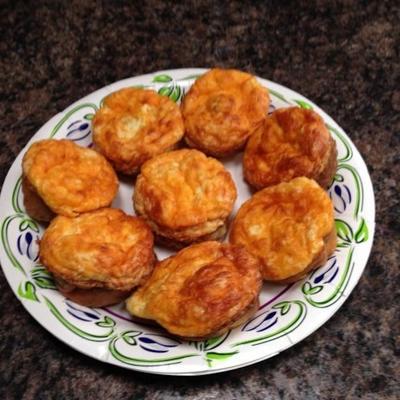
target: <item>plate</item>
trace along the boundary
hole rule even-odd
[[[267,80],[258,78],[262,85],[269,88],[271,99],[270,113],[277,108],[295,105],[313,110],[320,114],[338,145],[338,171],[328,192],[334,204],[338,242],[337,249],[324,266],[309,274],[305,279],[289,285],[264,284],[260,299],[260,308],[248,322],[220,337],[200,342],[190,342],[178,340],[154,328],[134,323],[124,309],[122,305],[94,309],[80,306],[64,298],[55,288],[52,278],[39,262],[37,241],[43,233],[43,227],[24,212],[21,188],[21,160],[26,148],[19,155],[10,169],[3,185],[0,197],[1,207],[0,215],[1,231],[0,259],[4,273],[14,293],[29,313],[47,330],[62,341],[82,353],[104,362],[144,372],[173,375],[196,375],[216,373],[245,366],[271,357],[301,341],[321,326],[339,309],[356,285],[365,267],[373,241],[375,210],[372,185],[365,163],[352,142],[334,120],[309,100],[294,91]],[[44,138],[67,138],[83,146],[91,146],[91,120],[106,95],[121,88],[130,86],[150,88],[179,102],[196,78],[207,70],[201,69],[181,69],[164,71],[122,80],[101,89],[76,102],[46,123],[32,138],[27,145]],[[242,178],[241,154],[223,161],[235,180],[238,192],[234,213],[250,195],[249,188]],[[123,181],[113,205],[133,214],[132,199],[133,185],[128,181]],[[157,246],[156,250],[159,260],[169,256],[172,252]]]

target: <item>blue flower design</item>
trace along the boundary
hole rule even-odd
[[[91,127],[89,122],[80,120],[76,121],[71,123],[67,128],[67,132],[66,137],[71,140],[74,141],[79,141],[84,139],[91,134]]]
[[[258,315],[250,320],[242,327],[242,331],[251,331],[262,332],[270,328],[276,324],[278,320],[277,311],[268,310],[268,311]]]
[[[147,351],[158,353],[164,353],[168,352],[172,348],[176,347],[181,343],[174,339],[162,335],[154,334],[145,334],[138,337],[138,343],[141,348]]]
[[[343,183],[339,183],[335,182],[331,187],[329,191],[329,195],[333,202],[335,211],[338,213],[343,213],[352,202],[352,196],[348,186]]]
[[[337,275],[339,270],[339,266],[338,265],[336,256],[333,256],[328,259],[326,270],[324,267],[324,271],[318,275],[314,277],[313,282],[315,284],[327,284],[333,281]],[[321,270],[317,270],[318,273]]]
[[[67,312],[74,317],[82,321],[89,322],[100,320],[100,313],[94,309],[78,306],[66,300],[65,299],[65,303],[67,307]]]
[[[40,237],[36,234],[34,234],[29,230],[24,230],[19,236],[17,240],[17,244],[18,252],[22,255],[26,256],[32,261],[37,262],[39,255],[39,251],[37,241]]]

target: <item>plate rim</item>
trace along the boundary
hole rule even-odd
[[[56,334],[58,327],[51,330],[51,326],[46,325],[33,305],[19,297],[17,291],[13,286],[4,266],[4,260],[8,261],[3,246],[0,246],[0,260],[3,272],[7,282],[14,294],[32,318],[53,336],[76,351],[98,361],[131,370],[159,375],[182,376],[196,376],[220,373],[248,366],[269,359],[294,346],[310,336],[335,315],[342,306],[349,296],[344,296],[343,300],[336,303],[318,324],[314,325],[311,331],[304,335],[293,343],[288,337],[289,345],[280,347],[279,351],[245,362],[239,362],[234,365],[218,368],[201,369],[197,371],[181,372],[160,371],[121,363],[109,357],[102,359],[98,357],[85,347],[77,347],[70,343],[61,336]],[[90,97],[103,91],[111,91],[114,86],[122,85],[133,79],[147,79],[162,74],[176,75],[180,73],[191,74],[202,74],[210,68],[179,68],[175,69],[160,70],[119,80],[102,87],[75,101],[60,112],[54,115],[35,132],[18,154],[9,168],[2,184],[0,195],[2,201],[6,196],[6,184],[12,179],[13,171],[17,168],[18,160],[30,144],[34,141],[37,134],[48,126],[53,126],[54,122],[79,104],[83,103]],[[368,226],[371,239],[365,251],[365,262],[362,269],[353,283],[349,294],[354,290],[362,276],[367,265],[373,244],[375,233],[375,197],[373,183],[367,166],[360,152],[346,132],[322,109],[311,100],[299,93],[285,86],[270,80],[257,76],[259,80],[267,82],[270,86],[276,86],[308,102],[317,112],[321,112],[339,127],[351,145],[352,151],[356,153],[365,170],[363,177],[364,181],[371,189],[371,208],[368,213],[373,218],[368,218]],[[0,210],[0,220],[2,221],[8,215]],[[166,366],[156,366],[162,368]]]

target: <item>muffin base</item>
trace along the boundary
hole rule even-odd
[[[24,206],[26,211],[29,216],[36,220],[43,222],[50,222],[54,218],[56,214],[51,210],[37,193],[32,186],[29,181],[27,177],[23,175],[22,180],[22,187]]]
[[[58,289],[65,297],[83,306],[92,307],[101,307],[108,306],[120,303],[130,295],[132,291],[123,291],[104,288],[93,288],[85,289],[70,285],[59,279],[55,278],[55,282]]]

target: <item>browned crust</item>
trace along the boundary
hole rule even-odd
[[[336,144],[321,118],[316,112],[296,107],[277,109],[265,121],[248,140],[243,159],[243,172],[245,180],[253,187],[258,190],[303,176],[313,179],[325,188],[329,186],[336,172],[337,162],[337,153]]]
[[[142,164],[146,161],[159,154],[173,150],[184,135],[184,127],[180,109],[178,105],[167,97],[163,96],[152,90],[131,87],[120,89],[106,97],[102,107],[97,111],[93,121],[93,139],[96,145],[96,149],[107,158],[118,172],[128,175],[134,175],[138,173]],[[132,126],[123,122],[129,120],[134,122]],[[143,111],[146,107],[147,111]]]
[[[335,248],[331,241],[335,239],[334,230],[334,219],[332,202],[328,195],[316,182],[304,177],[300,177],[284,183],[266,188],[258,192],[249,200],[242,205],[234,219],[229,241],[236,244],[243,244],[253,255],[258,256],[262,264],[264,280],[274,282],[289,282],[300,278],[318,263],[325,262],[324,249],[328,243],[328,251]]]
[[[244,323],[252,317],[259,308],[259,299],[257,295],[249,304],[246,308],[242,310],[236,315],[228,322],[222,326],[221,326],[214,331],[209,334],[204,336],[194,337],[183,337],[177,336],[185,340],[200,341],[220,336],[227,332],[227,331],[239,326]]]
[[[216,157],[225,157],[235,153],[243,148],[248,138],[266,117],[269,103],[268,90],[259,83],[253,75],[238,70],[214,68],[207,72],[194,83],[182,101],[181,107],[185,125],[185,140],[188,146],[198,149],[209,155]]]
[[[186,336],[180,336],[169,332],[169,334],[180,339],[191,341],[200,341],[220,336],[227,332],[227,331],[235,328],[241,325],[251,318],[255,314],[259,307],[259,300],[258,295],[252,300],[247,307],[243,309],[229,321],[224,324],[224,325],[217,328],[212,332],[207,335],[203,336],[192,337]],[[152,327],[156,327],[166,332],[168,332],[164,327],[159,324],[154,320],[142,318],[132,315],[131,314],[132,320],[140,324],[146,325]]]
[[[145,282],[151,273],[156,261],[153,246],[153,235],[148,225],[140,218],[127,215],[122,210],[109,208],[98,210],[73,218],[58,216],[54,219],[46,230],[40,242],[40,261],[47,269],[57,277],[60,286],[70,289],[75,288],[84,290],[99,289],[121,292],[129,292],[134,288]]]
[[[258,298],[262,285],[262,279],[259,261],[254,257],[242,246],[223,244],[214,241],[210,241],[188,247],[158,264],[149,280],[133,294],[131,298],[127,300],[127,310],[134,315],[136,320],[142,323],[152,324],[148,319],[156,321],[173,335],[187,340],[202,340],[220,335],[230,329],[239,325],[249,318],[258,309]]]
[[[101,155],[94,150],[82,147],[71,141],[64,139],[44,139],[36,142],[31,145],[24,155],[22,163],[23,174],[29,184],[51,210],[56,214],[73,217],[83,213],[102,208],[110,205],[118,190],[118,179],[109,162]],[[25,183],[24,192],[29,197],[26,201],[27,207],[32,214],[37,216],[42,220],[49,220],[47,212],[39,202],[37,198],[32,199],[32,194]]]
[[[93,307],[102,307],[109,306],[120,303],[129,297],[129,295],[137,288],[135,287],[130,290],[119,290],[100,287],[89,288],[81,288],[68,283],[64,280],[56,275],[53,274],[57,289],[67,298],[82,306]],[[148,275],[143,277],[141,284],[142,284],[148,279],[151,274],[151,270]],[[158,261],[156,255],[154,252],[154,263]]]
[[[285,279],[281,280],[271,280],[268,282],[283,284],[295,282],[306,277],[308,273],[326,263],[331,254],[335,251],[337,242],[337,234],[335,225],[332,230],[324,239],[324,245],[322,249],[318,255],[316,255],[312,262],[302,271],[295,275]]]
[[[186,336],[180,336],[172,333],[168,333],[173,336],[183,340],[194,341],[200,341],[212,338],[223,335],[225,333],[229,330],[233,329],[241,325],[251,318],[255,314],[259,307],[259,300],[258,295],[246,308],[242,310],[230,321],[209,334],[205,336],[192,337]],[[152,327],[156,327],[161,330],[167,332],[169,332],[154,320],[141,318],[136,316],[131,315],[132,320],[140,324]]]
[[[26,211],[29,216],[36,220],[43,222],[50,222],[54,218],[56,214],[49,208],[43,200],[37,193],[34,189],[25,175],[22,175],[22,187],[24,206]]]
[[[158,241],[169,247],[179,248],[187,244],[210,239],[219,239],[224,233],[222,228],[231,213],[237,194],[234,182],[230,174],[218,160],[206,156],[199,151],[190,149],[182,149],[155,157],[147,162],[142,166],[141,173],[137,178],[133,197],[134,207],[137,215],[141,215],[159,237]],[[166,242],[163,237],[171,240]]]

